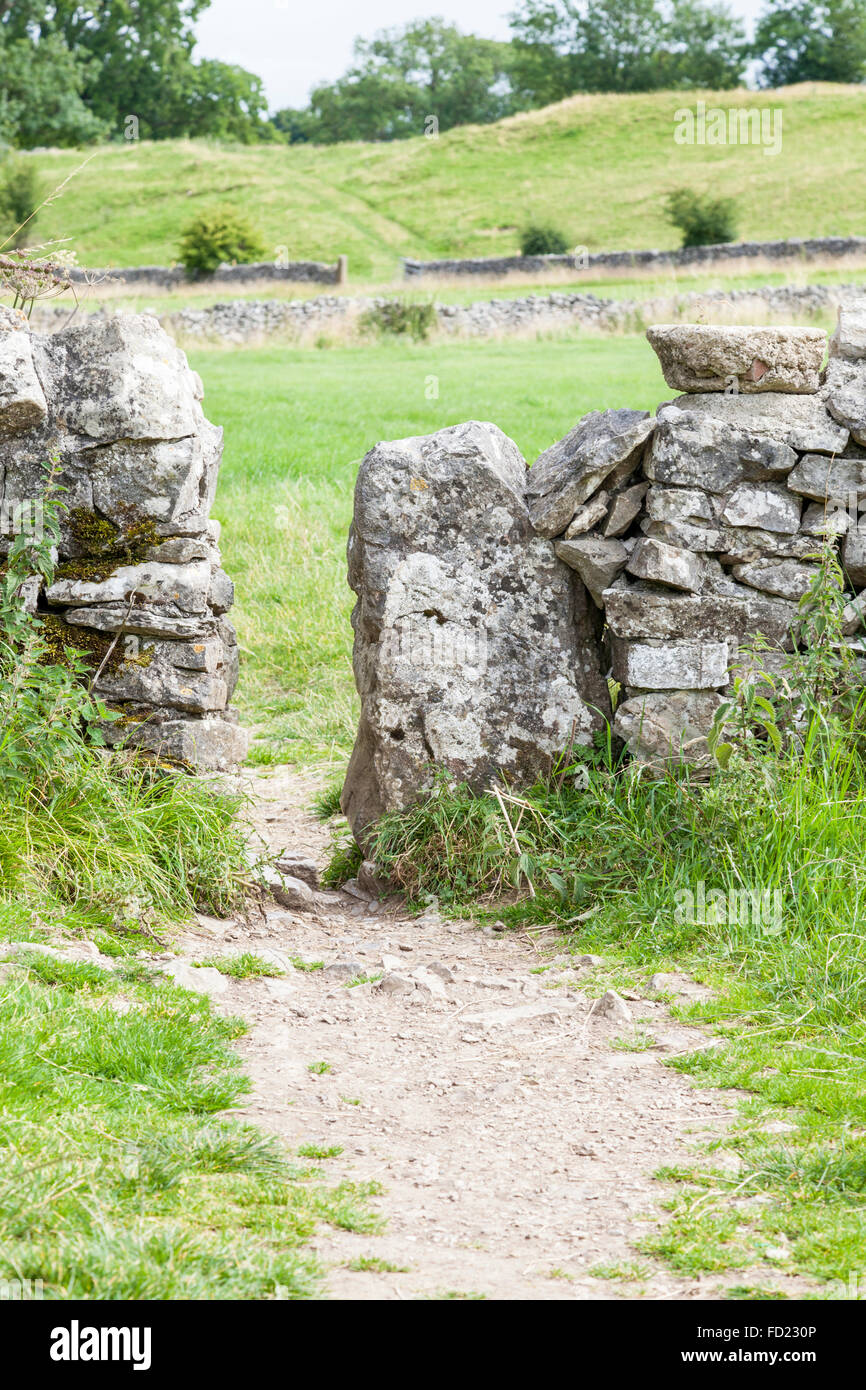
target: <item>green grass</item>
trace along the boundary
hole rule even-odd
[[[866,869],[866,766],[861,733],[822,735],[814,725],[803,754],[734,756],[729,771],[704,784],[673,778],[651,781],[637,769],[618,766],[606,748],[581,759],[589,768],[589,788],[577,791],[573,776],[558,776],[514,800],[521,872],[533,882],[538,897],[494,909],[511,926],[560,922],[570,952],[605,952],[608,968],[595,971],[592,989],[642,985],[650,973],[677,968],[714,987],[712,999],[675,1007],[675,1017],[712,1026],[722,1045],[668,1060],[700,1085],[733,1088],[749,1097],[723,1147],[740,1157],[738,1173],[714,1161],[717,1139],[693,1163],[658,1174],[677,1183],[667,1224],[639,1247],[688,1275],[733,1269],[796,1272],[827,1282],[831,1291],[866,1273]],[[434,892],[443,908],[456,912],[512,883],[518,859],[496,798],[444,786],[427,803],[382,821],[371,855],[417,899]],[[782,929],[736,912],[717,922],[694,920],[677,895],[702,883],[710,888],[782,893]],[[773,1132],[781,1116],[791,1131]]]
[[[5,966],[0,1015],[0,1276],[5,1280],[41,1280],[46,1299],[307,1299],[320,1293],[322,1272],[305,1247],[320,1222],[359,1232],[376,1232],[379,1222],[366,1205],[373,1187],[343,1183],[326,1188],[317,1169],[294,1167],[274,1140],[225,1115],[250,1089],[231,1044],[245,1031],[242,1022],[215,1014],[206,999],[166,983],[155,983],[138,963],[108,973],[91,964],[70,964],[34,955]],[[21,935],[21,909],[0,909],[0,935]]]
[[[343,759],[351,746],[358,715],[351,664],[350,614],[354,599],[346,584],[345,548],[358,463],[376,441],[426,433],[471,418],[493,421],[514,438],[529,460],[566,433],[587,410],[627,405],[649,409],[670,396],[654,355],[641,337],[608,339],[586,336],[568,339],[431,345],[383,344],[373,349],[247,349],[242,352],[196,351],[190,358],[205,380],[207,415],[226,430],[225,453],[214,514],[224,523],[222,554],[236,585],[236,605],[232,612],[242,649],[243,675],[237,698],[244,717],[262,736],[253,751],[253,762]],[[428,399],[431,377],[436,379],[438,398]]]
[[[192,964],[201,967],[214,967],[222,974],[239,979],[282,976],[286,973],[275,965],[252,952],[243,952],[236,955],[208,958]]]
[[[401,255],[420,257],[511,254],[528,219],[560,225],[572,243],[595,249],[675,246],[678,237],[662,216],[665,193],[682,184],[737,200],[741,235],[745,240],[862,232],[862,136],[866,95],[860,86],[809,84],[773,92],[673,93],[582,96],[490,126],[460,128],[431,139],[323,147],[227,147],[200,140],[101,147],[64,196],[40,216],[39,238],[67,236],[83,265],[165,264],[176,256],[180,231],[196,212],[219,205],[243,206],[268,248],[287,246],[291,257],[332,260],[347,252],[353,278],[386,280],[395,273]],[[784,148],[773,158],[754,146],[681,146],[673,143],[674,112],[702,97],[709,104],[782,108]],[[74,150],[33,154],[47,188],[54,188],[82,159]]]

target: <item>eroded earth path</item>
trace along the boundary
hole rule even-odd
[[[314,909],[296,913],[274,906],[252,925],[201,919],[174,948],[191,958],[253,950],[284,969],[282,978],[226,979],[218,1006],[248,1019],[251,1033],[239,1044],[255,1090],[244,1115],[281,1138],[293,1152],[306,1143],[343,1150],[324,1165],[329,1179],[378,1180],[384,1189],[374,1203],[385,1219],[384,1233],[370,1236],[322,1228],[313,1244],[328,1271],[327,1291],[331,1298],[388,1299],[474,1295],[508,1299],[711,1298],[721,1296],[725,1283],[766,1282],[771,1270],[737,1271],[736,1276],[681,1277],[635,1251],[635,1242],[663,1224],[666,1188],[651,1175],[664,1164],[692,1163],[706,1142],[726,1133],[735,1099],[729,1094],[699,1088],[663,1062],[673,1054],[708,1045],[707,1034],[674,1021],[665,1005],[648,997],[630,1001],[631,1022],[602,1016],[583,987],[594,968],[557,953],[557,934],[536,940],[430,914],[419,918],[343,893],[318,894]],[[282,767],[252,774],[257,831],[272,848],[323,861],[328,832],[305,811],[318,787],[313,778]],[[644,1266],[644,1277],[626,1282],[590,1275],[591,1269],[637,1262]],[[622,1050],[613,1044],[637,1031],[655,1040],[643,1050]],[[400,1272],[350,1270],[350,1262],[374,1256]],[[772,1272],[772,1286],[796,1293],[797,1281]],[[713,1166],[737,1163],[736,1156],[723,1151],[712,1156]],[[325,965],[309,971],[293,967],[292,960]],[[349,986],[359,975],[384,979]]]

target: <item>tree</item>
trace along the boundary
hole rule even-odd
[[[460,124],[493,122],[513,109],[509,76],[511,45],[466,35],[439,19],[430,19],[378,33],[372,40],[358,39],[354,46],[355,62],[348,72],[334,83],[320,85],[311,95],[309,113],[277,113],[296,138],[307,138],[326,143],[342,140],[385,140],[423,133],[427,129],[445,130]]]
[[[78,71],[78,94],[96,122],[96,129],[121,134],[127,116],[137,116],[140,136],[158,138],[208,134],[246,140],[268,134],[265,100],[260,79],[236,66],[213,61],[193,62],[194,23],[210,4],[210,0],[91,0],[90,5],[68,0],[43,5],[34,0],[0,0],[0,35],[29,44],[35,52],[65,53]]]
[[[739,83],[748,55],[743,26],[723,4],[694,0],[526,0],[511,17],[515,51],[514,77],[519,95],[533,106],[561,99],[579,91],[631,92],[705,85],[728,88]]]
[[[866,79],[866,0],[820,0],[816,5],[802,0],[770,0],[759,18],[754,38],[754,54],[760,61],[760,82],[763,87],[783,86],[806,81],[860,83]]]
[[[106,125],[88,109],[82,95],[86,80],[85,69],[58,39],[52,38],[38,43],[27,37],[7,36],[5,29],[0,26],[0,143],[11,143],[23,148],[38,146],[76,146],[92,142],[105,133]]]

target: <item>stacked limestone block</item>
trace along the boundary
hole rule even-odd
[[[668,384],[686,393],[659,409],[655,420],[627,410],[587,416],[566,439],[542,456],[528,475],[534,525],[555,540],[556,554],[575,569],[606,618],[612,674],[622,688],[614,725],[635,757],[649,763],[676,753],[700,761],[715,711],[742,662],[739,650],[759,633],[775,649],[766,660],[778,664],[791,644],[798,603],[813,579],[817,546],[826,535],[839,547],[852,598],[866,583],[866,529],[858,526],[858,504],[866,501],[866,315],[843,310],[825,372],[821,372],[827,338],[816,329],[748,329],[682,325],[649,329]],[[849,611],[851,633],[861,622],[856,604]]]
[[[133,744],[206,769],[228,768],[245,757],[246,737],[229,702],[237,680],[238,656],[235,632],[225,616],[233,600],[233,586],[221,566],[218,523],[209,520],[222,450],[222,433],[203,416],[201,381],[153,317],[121,315],[92,321],[52,335],[31,334],[21,314],[0,308],[0,497],[7,526],[0,540],[0,554],[8,553],[15,508],[41,496],[46,461],[59,458],[65,503],[54,583],[38,599],[48,638],[59,649],[72,643],[88,652],[94,672],[103,666],[94,689],[121,715],[107,730],[110,741]]]

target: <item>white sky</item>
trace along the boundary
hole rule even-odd
[[[262,77],[272,109],[287,106],[304,106],[311,87],[340,77],[351,61],[353,40],[358,36],[371,37],[377,30],[436,15],[456,24],[463,31],[484,37],[506,39],[510,36],[507,15],[516,6],[513,0],[427,0],[363,0],[362,5],[349,0],[214,0],[199,22],[196,55],[238,64]],[[763,8],[763,0],[729,0],[731,10],[750,20]]]

